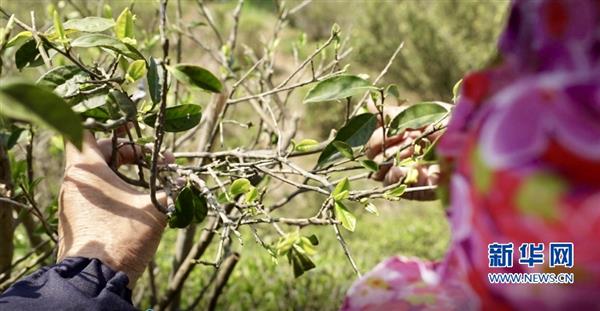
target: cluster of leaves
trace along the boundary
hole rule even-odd
[[[0,98],[4,104],[0,114],[15,120],[30,122],[53,129],[77,146],[81,148],[82,134],[84,127],[82,121],[90,118],[98,122],[114,122],[121,119],[142,121],[149,126],[155,126],[157,114],[157,105],[161,100],[161,85],[164,79],[160,74],[156,59],[152,57],[144,57],[136,47],[134,27],[135,16],[126,7],[116,20],[100,17],[90,17],[69,20],[63,23],[58,13],[54,11],[54,25],[44,32],[35,34],[28,30],[18,33],[1,47],[5,48],[16,47],[14,62],[19,70],[29,67],[36,67],[44,64],[42,53],[46,53],[50,60],[61,55],[72,60],[74,65],[58,66],[47,72],[35,83],[17,79],[3,80],[0,86]],[[172,76],[185,85],[216,93],[222,90],[221,82],[208,70],[192,64],[179,64],[166,67]],[[165,110],[164,130],[168,132],[177,132],[189,130],[199,123],[201,118],[201,105],[183,104],[169,107]],[[113,57],[114,61],[110,66],[111,73],[106,73],[105,68],[88,68],[77,61],[78,57],[71,55],[75,49],[94,49],[100,48]],[[146,94],[127,94],[137,88],[136,83],[145,77],[149,101],[140,101]],[[11,22],[2,32],[9,33],[13,27]],[[116,76],[117,65],[122,68],[122,76]],[[136,101],[131,100],[137,96]]]
[[[276,246],[277,252],[277,256],[286,256],[290,265],[292,265],[295,277],[299,277],[306,272],[316,267],[314,263],[309,256],[316,253],[315,247],[319,244],[318,238],[314,235],[308,236],[301,236],[298,230],[292,232],[280,238]]]

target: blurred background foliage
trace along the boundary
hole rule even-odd
[[[303,59],[328,37],[334,22],[341,26],[345,47],[352,47],[351,54],[343,62],[354,73],[364,73],[373,78],[381,71],[398,45],[404,41],[404,47],[385,77],[383,85],[395,82],[401,90],[398,105],[404,101],[435,100],[451,101],[452,87],[466,72],[482,67],[494,57],[497,38],[507,13],[508,1],[460,0],[399,0],[395,1],[339,0],[315,0],[291,18],[288,26],[279,36],[274,74],[283,76],[296,66],[297,59]],[[268,254],[254,242],[249,232],[242,232],[246,238],[242,258],[219,304],[219,309],[229,310],[248,309],[275,310],[336,310],[355,277],[330,228],[309,228],[321,238],[316,259],[317,268],[296,280],[287,264],[275,265]],[[385,258],[394,255],[418,256],[434,260],[442,257],[449,241],[449,230],[443,208],[436,202],[426,204],[402,201],[391,204],[380,201],[380,216],[358,212],[359,224],[355,233],[345,236],[363,273]],[[138,39],[143,53],[158,52],[157,14],[158,2],[154,0],[0,0],[0,6],[29,22],[29,10],[35,10],[38,28],[44,29],[52,24],[49,14],[55,6],[65,18],[111,14],[115,18],[122,9],[133,4],[133,11],[137,16]],[[274,47],[264,46],[271,39],[277,18],[277,4],[270,0],[246,0],[240,23],[239,44],[259,57]],[[45,161],[36,161],[36,170],[44,179],[41,184],[40,199],[49,209],[56,210],[55,196],[61,179],[62,142],[47,132],[36,134],[35,156]],[[324,140],[332,129],[340,127],[344,119],[344,105],[301,105],[302,94],[297,94],[292,108],[303,114],[298,137]],[[205,44],[216,45],[216,40],[202,19],[194,0],[179,0],[182,7],[182,24],[205,40]],[[157,264],[161,271],[158,284],[164,284],[169,272],[176,230],[168,230],[157,256]],[[227,34],[232,25],[231,14],[236,1],[208,1],[216,24]],[[194,271],[184,294],[183,306],[190,305],[199,293],[194,290],[207,283],[211,274],[210,267],[201,266]],[[182,61],[200,64],[212,70],[220,70],[207,55],[190,41],[184,39]],[[25,232],[20,226],[15,236],[16,258],[29,248]],[[321,204],[319,196],[308,196],[298,201],[298,215],[302,214],[303,207],[312,208]],[[14,70],[4,70],[2,76],[21,75],[37,78],[44,70],[42,66],[19,73]],[[134,297],[142,308],[149,306],[148,288],[137,288]],[[241,135],[225,135],[236,139],[225,142],[230,147],[245,144],[243,129],[236,129]],[[177,0],[170,0],[169,17],[174,22]],[[242,116],[252,111],[237,104],[233,109]],[[8,50],[3,57],[6,66],[10,66],[13,51]],[[251,63],[250,56],[238,51],[241,60]],[[24,161],[17,149],[12,162]],[[288,0],[286,6],[293,7],[303,0]],[[204,99],[182,97],[181,101],[195,101]],[[112,13],[105,10],[105,5],[112,7]]]
[[[397,1],[318,1],[313,5],[307,7],[305,13],[293,17],[294,25],[306,32],[311,39],[321,39],[328,36],[329,25],[337,23],[350,32],[350,42],[356,50],[353,61],[369,73],[373,73],[385,66],[391,53],[402,42],[406,43],[400,55],[385,78],[386,82],[398,84],[403,90],[420,99],[433,99],[450,101],[452,87],[466,72],[482,67],[495,55],[495,41],[500,31],[506,13],[507,1],[457,0],[399,0]]]

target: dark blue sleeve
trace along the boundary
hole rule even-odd
[[[116,272],[97,259],[93,259],[78,257],[70,257],[55,265],[41,268],[32,274],[18,281],[0,295],[0,311],[29,310],[48,310],[52,311],[65,310],[136,310],[131,303],[131,290],[127,289],[128,277],[122,272]]]

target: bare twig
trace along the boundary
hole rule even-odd
[[[376,78],[373,83],[373,85],[376,85],[385,75],[391,66],[404,45],[404,42],[401,42],[392,55],[388,61],[386,65]],[[369,94],[368,91],[363,97],[356,105],[351,115],[351,116],[355,116],[364,104]]]
[[[349,249],[341,233],[337,224],[333,224],[332,226],[335,232],[336,236],[336,237],[342,248],[351,265],[358,277],[361,277],[361,274],[353,258],[350,253]]]
[[[217,301],[229,279],[229,278],[240,258],[240,253],[232,253],[224,262],[217,275],[215,280],[215,284],[211,296],[208,307],[208,310],[216,310]]]
[[[168,72],[167,68],[169,49],[169,41],[166,32],[166,20],[168,0],[161,0],[160,13],[160,33],[163,52],[163,57],[161,65],[163,70],[163,78],[161,100],[158,116],[155,122],[155,130],[154,146],[151,163],[150,190],[151,200],[155,207],[161,212],[166,213],[167,209],[157,200],[156,195],[157,166],[164,134],[164,120],[167,101],[168,83]]]

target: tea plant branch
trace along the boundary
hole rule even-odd
[[[241,221],[241,225],[262,224],[280,223],[287,225],[302,227],[310,225],[324,225],[339,224],[340,222],[336,220],[328,219],[324,219],[315,217],[303,218],[292,218],[276,217],[274,218],[257,218],[245,219]]]
[[[219,226],[219,217],[211,217],[208,221],[205,227],[209,229],[203,231],[198,240],[192,247],[174,275],[174,276],[167,286],[166,292],[163,295],[158,304],[154,309],[157,310],[164,310],[164,308],[170,304],[176,293],[180,291],[185,281],[191,272],[195,264],[195,260],[198,260],[208,247],[211,242],[216,230]]]
[[[326,48],[337,38],[339,34],[337,32],[330,34],[330,36],[323,45],[318,48],[301,63],[287,78],[276,87],[276,89],[280,89],[287,85],[295,76],[297,74],[318,55]]]
[[[373,85],[376,85],[385,75],[386,74],[404,45],[404,42],[401,42],[389,59],[386,65],[385,66],[373,82]],[[370,93],[366,93],[356,105],[351,115],[351,116],[355,116],[364,104]],[[382,122],[386,122],[383,119]]]
[[[208,310],[215,310],[217,305],[217,301],[229,279],[230,276],[236,265],[239,261],[240,257],[239,253],[235,252],[228,256],[225,260],[222,266],[218,271],[215,281],[212,294],[208,306]]]
[[[56,235],[56,231],[52,230],[44,217],[43,213],[40,211],[31,193],[28,192],[27,188],[25,188],[21,183],[20,187],[23,192],[24,196],[26,199],[30,204],[34,213],[40,221],[42,223],[44,230],[51,240],[56,243],[57,241]]]
[[[39,250],[43,248],[50,243],[51,240],[45,240],[36,245],[29,251],[25,254],[16,260],[13,261],[11,267],[8,268],[3,271],[0,271],[0,279],[4,278],[5,276],[4,274],[8,271],[12,270],[17,267],[20,263],[26,261],[24,260],[28,259]]]
[[[152,259],[149,263],[147,268],[148,274],[148,280],[150,291],[150,304],[153,305],[157,303],[158,296],[158,292],[156,284],[156,274],[155,270],[156,268],[156,264],[154,259]]]
[[[53,253],[53,250],[48,250],[39,256],[24,267],[20,272],[13,276],[12,277],[1,284],[0,285],[0,292],[3,292],[15,282],[21,278],[31,270],[39,265],[47,258]],[[0,276],[0,280],[2,276]]]
[[[44,47],[42,40],[41,40],[36,27],[35,13],[36,12],[32,10],[30,13],[32,26],[31,27],[31,32],[32,36],[36,42],[37,48],[39,52],[39,53],[43,60],[46,67],[46,69],[50,69],[52,67],[52,63]]]
[[[343,250],[345,255],[348,259],[353,269],[359,278],[360,277],[362,276],[351,254],[346,242],[341,233],[337,224],[333,224],[332,227],[334,230],[337,239]]]
[[[234,104],[258,98],[262,98],[271,95],[286,91],[292,90],[308,85],[312,83],[321,81],[342,73],[345,72],[341,70],[336,72],[316,78],[316,80],[310,79],[312,80],[307,80],[290,85],[278,88],[275,88],[258,94],[232,99],[227,101],[228,104]]]
[[[312,0],[305,0],[303,1],[295,7],[291,9],[288,11],[288,15],[293,15],[299,11],[301,10],[312,2]]]
[[[163,56],[161,65],[163,74],[163,78],[161,98],[158,115],[155,121],[155,131],[154,144],[151,162],[150,189],[150,194],[152,202],[157,209],[163,213],[167,213],[167,209],[157,200],[156,193],[157,192],[156,185],[158,171],[157,170],[158,161],[160,154],[160,150],[164,135],[164,123],[167,100],[168,82],[168,72],[167,68],[169,49],[169,40],[166,33],[166,20],[168,0],[161,0],[160,11],[160,34],[163,52]]]
[[[210,13],[206,7],[204,1],[202,0],[197,0],[197,3],[200,9],[208,24],[214,33],[219,43],[219,47],[224,45],[224,41],[222,37],[220,32],[216,26],[212,17]]]
[[[36,30],[20,20],[15,17],[13,19],[15,23],[25,30],[31,32],[33,36],[42,42],[37,44],[39,44],[39,48],[42,48],[43,54],[40,50],[40,55],[48,57],[45,50],[43,48],[44,45],[51,49],[56,51],[68,59],[77,66],[84,71],[89,74],[92,78],[96,79],[100,79],[101,77],[95,73],[91,71],[85,66],[82,64],[67,51],[63,51],[47,39],[44,35],[40,34]],[[4,9],[0,7],[0,12],[8,18],[12,15],[7,13]]]
[[[14,200],[6,197],[0,197],[0,202],[2,202],[10,204],[17,207],[22,208],[28,211],[33,212],[33,207],[30,205],[25,204]]]
[[[227,45],[228,45],[231,51],[234,51],[236,46],[237,40],[239,23],[240,19],[241,11],[244,4],[244,0],[239,0],[237,5],[233,12],[233,26],[231,31],[230,34]]]
[[[219,272],[220,271],[215,269],[212,273],[212,274],[210,278],[207,282],[200,290],[198,294],[190,305],[186,310],[188,311],[192,311],[197,310],[197,306],[200,302],[209,288],[211,284],[213,284]],[[200,263],[202,262],[197,262]]]

